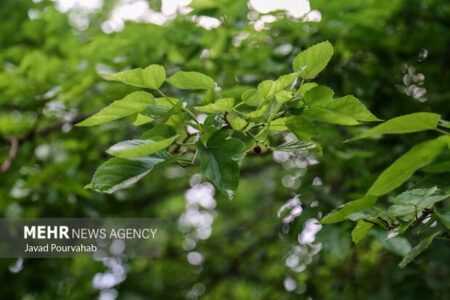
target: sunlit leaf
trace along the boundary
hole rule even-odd
[[[150,117],[142,115],[143,114],[138,113],[136,116],[136,118],[133,123],[134,126],[140,126],[146,124],[147,124],[153,121],[154,119]]]
[[[147,157],[132,159],[113,158],[99,166],[92,179],[90,186],[94,191],[109,193],[113,193],[121,189],[127,188],[135,183],[150,172],[154,167],[156,165],[163,162],[168,159],[168,155],[160,152]]]
[[[324,69],[330,60],[333,54],[333,48],[331,44],[327,41],[325,41],[308,48],[298,54],[293,63],[293,68],[295,72],[299,72],[300,77],[307,79],[312,77],[316,75]]]
[[[215,102],[216,103],[211,103],[203,106],[199,106],[193,107],[198,111],[206,113],[223,113],[228,112],[232,110],[234,105],[234,99],[232,98],[223,98],[225,99],[220,99]]]
[[[372,114],[358,99],[351,95],[334,99],[328,98],[331,93],[316,93],[316,91],[327,91],[324,88],[319,86],[308,91],[305,95],[305,108],[302,116],[308,119],[326,122],[334,124],[345,125],[358,125],[362,121],[381,121],[377,117]],[[317,96],[308,96],[312,94],[320,94]]]
[[[264,98],[269,98],[274,95],[272,92],[273,86],[275,82],[272,80],[266,80],[260,83],[259,84],[256,91],[258,94]]]
[[[367,222],[363,220],[359,220],[356,225],[351,234],[352,236],[352,241],[356,244],[360,242],[368,233],[371,228],[372,228],[374,224]]]
[[[305,105],[311,105],[318,104],[322,102],[329,103],[326,101],[332,101],[334,95],[334,91],[328,87],[324,86],[317,86],[310,89],[304,93],[304,101]]]
[[[273,131],[277,131],[279,132],[288,130],[288,128],[286,126],[286,122],[288,118],[286,117],[281,117],[283,118],[278,118],[274,120],[270,123],[269,130]]]
[[[269,95],[270,96],[272,96],[281,91],[291,86],[297,78],[299,76],[298,73],[290,73],[292,74],[283,75],[273,82]]]
[[[411,262],[416,257],[422,252],[427,249],[432,242],[434,238],[438,236],[441,232],[439,231],[433,234],[422,241],[407,253],[399,264],[399,268],[403,268]]]
[[[172,137],[176,135],[176,133],[172,126],[170,126],[166,124],[157,124],[152,128],[146,131],[141,135],[140,139],[155,139],[155,137],[159,137],[166,138]]]
[[[76,124],[78,126],[93,126],[101,124],[128,116],[143,110],[148,106],[155,103],[155,98],[151,94],[141,91],[137,91],[139,92],[134,92],[128,95],[124,98],[120,100],[115,101],[95,114],[80,123]]]
[[[352,201],[345,204],[340,208],[336,211],[330,213],[323,218],[319,223],[325,224],[334,223],[342,221],[346,219],[350,215],[365,210],[374,206],[378,198],[369,195],[357,200]]]
[[[245,114],[246,117],[250,119],[254,119],[258,118],[262,116],[267,112],[270,107],[270,104],[266,104],[264,105],[263,105],[257,109],[251,112]]]
[[[233,129],[238,130],[243,130],[248,124],[248,122],[240,117],[235,113],[232,113],[227,115],[227,119]]]
[[[199,152],[199,157],[201,164],[201,169],[205,176],[214,183],[217,188],[229,198],[233,198],[234,193],[238,187],[239,177],[239,167],[237,163],[233,158],[239,155],[245,151],[245,145],[240,139],[228,137],[227,132],[219,132],[210,138],[205,146],[200,142],[197,143],[197,148]]]
[[[291,116],[293,117],[289,117],[286,121],[286,126],[296,135],[298,139],[302,140],[309,141],[315,136],[317,135],[317,131],[313,124],[309,121],[300,116]]]
[[[284,91],[280,91],[275,94],[275,98],[278,103],[283,103],[291,100],[293,97],[291,92],[286,91],[282,90]]]
[[[417,213],[426,208],[430,208],[436,203],[444,200],[450,196],[450,194],[443,194],[435,187],[428,189],[416,189],[407,191],[389,200],[396,205],[392,205],[389,209],[389,213],[395,216],[403,216],[415,213]]]
[[[101,74],[105,77],[114,80],[122,82],[129,85],[157,90],[162,84],[165,80],[166,75],[164,67],[157,65],[151,65],[144,69],[140,68],[129,70],[114,74]]]
[[[198,72],[189,72],[179,71],[167,79],[170,84],[178,88],[183,89],[191,90],[206,89],[211,89],[215,88],[215,81],[208,76]]]
[[[156,119],[167,117],[180,111],[182,105],[182,101],[178,99],[174,98],[162,98],[156,98],[154,104],[148,106],[143,110],[141,112],[142,115]]]
[[[386,194],[398,187],[412,176],[414,172],[429,164],[440,154],[448,149],[448,143],[450,137],[446,136],[442,136],[435,139],[422,142],[423,143],[418,144],[398,159],[392,164],[381,174],[370,188],[367,193],[372,195],[379,196]]]
[[[273,148],[273,150],[277,151],[286,152],[294,152],[311,150],[319,148],[318,144],[312,142],[298,141],[289,141],[291,142],[286,142],[278,146]]]
[[[244,103],[251,104],[258,104],[262,102],[265,98],[264,96],[257,92],[257,89],[247,89],[241,96],[241,98]]]
[[[306,92],[318,86],[318,84],[313,82],[309,83],[303,83],[299,89],[297,93],[302,98],[304,97]]]
[[[422,112],[424,113],[414,113],[402,116],[396,117],[384,122],[377,126],[369,130],[364,132],[359,135],[348,140],[349,141],[360,139],[379,134],[398,134],[409,133],[427,130],[431,130],[436,128],[440,118],[440,114]]]

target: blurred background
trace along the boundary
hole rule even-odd
[[[397,267],[401,257],[418,241],[399,238],[384,241],[385,232],[373,229],[368,237],[356,246],[351,243],[351,222],[321,227],[316,220],[339,205],[362,195],[382,170],[414,144],[436,134],[428,132],[343,144],[343,140],[365,129],[320,125],[319,142],[326,145],[323,156],[307,153],[294,156],[284,152],[249,156],[242,167],[240,187],[234,200],[228,200],[200,175],[198,167],[185,168],[174,166],[161,167],[131,188],[107,196],[84,189],[98,165],[108,159],[105,150],[116,142],[137,137],[146,127],[132,127],[126,119],[91,128],[77,128],[72,125],[113,100],[119,99],[135,89],[122,84],[103,80],[97,73],[118,71],[156,63],[164,66],[170,75],[181,69],[203,72],[216,80],[224,94],[237,97],[248,87],[290,72],[292,60],[301,50],[326,39],[334,45],[335,53],[329,65],[315,81],[332,87],[338,96],[354,93],[381,119],[419,111],[437,112],[448,120],[450,105],[450,3],[445,0],[333,0],[249,0],[78,0],[1,0],[0,6],[0,217],[162,217],[166,231],[162,259],[133,259],[114,257],[101,260],[87,259],[0,259],[0,299],[410,299],[450,299],[449,245],[439,240],[404,270]],[[183,97],[188,102],[197,100],[199,96],[163,86],[165,93]],[[422,184],[413,178],[409,184]]]

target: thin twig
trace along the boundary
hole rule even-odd
[[[196,134],[193,134],[187,133],[186,137],[183,140],[176,144],[177,145],[168,152],[171,154],[178,153],[182,145],[186,143],[190,137],[191,137]]]
[[[18,149],[19,143],[18,139],[16,137],[12,137],[11,139],[10,137],[10,150],[7,158],[0,167],[0,174],[3,173],[5,173],[10,167],[14,160],[15,160]]]

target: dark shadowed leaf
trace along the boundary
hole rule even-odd
[[[199,152],[199,157],[201,164],[201,169],[207,178],[212,181],[219,190],[231,199],[238,186],[239,178],[239,167],[237,163],[233,158],[239,155],[245,151],[245,144],[239,139],[229,137],[227,132],[218,132],[208,140],[206,147],[200,142],[197,143],[197,148]]]
[[[416,257],[422,252],[427,249],[432,242],[434,238],[440,234],[442,232],[438,231],[423,240],[406,254],[403,258],[399,265],[400,268],[403,268],[411,262]]]

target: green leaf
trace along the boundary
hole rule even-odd
[[[183,89],[191,90],[206,89],[215,89],[215,81],[208,76],[198,72],[189,72],[179,71],[167,79],[170,84],[178,88]]]
[[[302,98],[304,97],[306,92],[318,86],[318,84],[316,83],[303,83],[300,87],[297,93]]]
[[[367,193],[371,195],[380,196],[388,193],[398,187],[411,177],[414,172],[422,168],[430,163],[440,154],[448,149],[448,143],[450,137],[446,136],[442,136],[435,139],[422,142],[414,147],[398,159],[381,174],[370,188]]]
[[[174,113],[176,114],[171,114],[170,116],[165,123],[167,125],[177,130],[177,132],[181,135],[185,132],[184,128],[184,124],[186,117],[187,116],[183,113]]]
[[[304,104],[303,100],[297,99],[296,99],[286,103],[286,107],[287,111],[293,115],[301,115],[304,110]]]
[[[189,5],[189,7],[192,7],[193,9],[200,10],[204,10],[209,9],[216,8],[220,6],[220,4],[213,0],[193,0]]]
[[[143,79],[146,86],[147,87],[154,90],[158,90],[160,87],[164,82],[166,78],[166,75],[164,67],[155,64],[149,66],[143,70]]]
[[[356,244],[360,241],[367,235],[369,231],[373,226],[373,224],[369,222],[367,222],[363,220],[359,220],[356,225],[351,234],[352,236],[352,241]]]
[[[423,169],[423,171],[431,173],[441,173],[450,172],[450,151],[446,151],[448,152],[445,152],[441,155],[432,163]]]
[[[420,243],[408,252],[403,258],[399,265],[400,268],[404,268],[407,265],[416,257],[421,253],[428,248],[431,243],[432,243],[433,239],[441,233],[442,232],[438,231],[433,234],[420,242]]]
[[[36,126],[36,122],[37,118],[35,112],[20,112],[17,110],[12,112],[7,109],[3,110],[3,106],[0,110],[0,140],[2,135],[4,137],[9,137],[20,136],[25,134],[32,130]]]
[[[299,73],[290,73],[292,74],[283,75],[278,78],[275,82],[273,82],[270,92],[269,91],[269,96],[272,96],[281,91],[287,88],[292,85],[299,75],[297,74]]]
[[[156,137],[163,138],[167,138],[172,137],[177,134],[176,133],[173,127],[166,124],[160,124],[156,125],[152,128],[144,132],[140,138],[141,139],[155,139]]]
[[[278,146],[273,148],[273,150],[277,151],[286,152],[294,152],[312,150],[319,148],[318,144],[312,142],[298,141],[289,141],[291,142],[286,142]]]
[[[164,97],[162,98],[157,98],[153,104],[148,106],[143,110],[141,112],[142,115],[156,119],[163,118],[172,115],[176,113],[181,109],[182,105],[182,101],[175,98]]]
[[[146,124],[147,124],[153,121],[154,119],[150,117],[142,115],[143,114],[138,113],[136,116],[136,118],[133,123],[134,126],[140,126]]]
[[[111,155],[122,158],[133,158],[146,156],[157,152],[165,149],[175,141],[178,136],[174,136],[172,137],[160,140],[148,140],[150,139],[142,140],[129,140],[120,142],[110,147],[106,152]]]
[[[206,142],[211,136],[222,128],[223,124],[222,115],[218,114],[213,114],[208,116],[205,120],[203,124],[199,125],[193,124],[190,125],[195,128],[196,128],[201,131],[200,139],[202,142]]]
[[[129,85],[145,88],[149,88],[151,89],[158,90],[159,88],[165,80],[166,76],[164,67],[155,64],[151,65],[144,69],[139,68],[125,71],[119,73],[113,74],[101,74],[105,77],[109,79],[122,82]]]
[[[433,187],[429,189],[417,189],[411,190],[404,192],[396,197],[390,199],[391,202],[396,203],[389,208],[389,213],[395,216],[403,216],[415,213],[420,211],[426,208],[430,208],[436,203],[444,200],[450,196],[449,194],[443,195],[437,187]]]
[[[115,101],[95,114],[83,121],[75,125],[78,126],[94,126],[125,117],[141,111],[149,105],[153,104],[155,101],[154,97],[149,93],[141,91],[137,91],[130,94],[120,100]]]
[[[206,118],[202,126],[202,128],[206,127],[211,128],[215,130],[221,129],[223,125],[223,123],[222,116],[219,114],[214,114],[216,115],[211,115]]]
[[[258,93],[257,90],[258,89],[249,89],[245,91],[241,96],[242,101],[249,104],[257,104],[261,103],[264,99],[264,96]]]
[[[205,95],[202,99],[201,104],[204,105],[215,102],[216,96],[213,90],[211,89],[209,89],[205,94]]]
[[[249,135],[246,135],[242,132],[238,131],[234,131],[232,135],[232,136],[241,140],[245,145],[245,152],[249,151],[253,149],[256,143],[255,139]]]
[[[402,256],[406,255],[411,249],[412,248],[409,242],[406,238],[398,236],[396,236],[391,238],[387,238],[389,237],[389,233],[385,231],[377,230],[372,230],[371,229],[370,234],[374,236],[381,245],[387,250],[397,255]]]
[[[438,209],[435,206],[434,211],[434,215],[435,213],[447,229],[450,229],[450,208]]]
[[[385,122],[369,130],[364,132],[359,135],[348,140],[349,141],[360,139],[379,134],[398,134],[409,133],[427,130],[431,130],[436,128],[440,118],[440,114],[422,112],[420,113],[414,113],[402,116],[396,117]]]
[[[227,115],[227,119],[233,129],[238,130],[243,130],[247,125],[248,124],[247,121],[238,116],[236,113],[231,113]]]
[[[334,91],[328,87],[324,86],[316,86],[305,92],[304,97],[304,101],[305,105],[309,105],[318,104],[325,101],[327,103],[326,101],[332,101],[334,95]]]
[[[197,143],[197,148],[199,152],[199,157],[201,164],[201,169],[205,176],[214,183],[217,188],[231,199],[238,186],[239,178],[239,167],[237,163],[233,158],[241,154],[245,151],[245,145],[241,140],[227,136],[228,133],[222,131],[213,135],[208,141],[206,147],[200,142]]]
[[[344,220],[350,215],[365,210],[374,206],[376,202],[377,198],[369,195],[362,198],[345,204],[338,210],[330,213],[326,216],[319,222],[322,224],[326,224],[339,222]]]
[[[245,114],[246,117],[250,119],[255,119],[260,117],[263,116],[266,111],[270,108],[270,104],[266,104],[264,105],[263,105],[259,108],[251,112]]]
[[[118,190],[123,189],[132,185],[138,181],[152,170],[154,166],[167,160],[168,158],[167,154],[159,152],[147,157],[132,159],[112,158],[100,166],[95,173],[92,179],[90,186],[95,191],[107,193],[113,193]]]
[[[278,103],[283,103],[289,101],[293,98],[292,93],[287,91],[281,90],[283,91],[280,91],[275,94],[275,98]]]
[[[305,109],[302,114],[302,116],[308,119],[321,121],[341,125],[358,125],[360,121],[381,121],[377,117],[372,114],[358,99],[350,95],[334,99],[329,98],[330,92],[325,92],[325,88],[320,86],[308,91],[305,95]],[[318,94],[315,98],[314,94]]]
[[[333,48],[331,44],[327,41],[317,44],[303,51],[294,59],[293,64],[293,68],[295,72],[299,72],[299,76],[305,79],[311,78],[316,75],[324,69],[330,60],[333,54]]]
[[[445,128],[449,128],[450,130],[450,122],[443,119],[442,118],[439,122],[439,125]]]
[[[285,117],[281,117],[283,118],[278,118],[272,121],[268,127],[270,131],[275,131],[279,132],[288,130],[288,128],[286,126],[286,120],[289,118]]]
[[[265,80],[258,85],[256,92],[261,96],[264,98],[269,98],[273,95],[271,91],[275,82],[272,80]]]
[[[299,75],[296,73],[286,75],[280,76],[276,81],[270,80],[266,80],[260,83],[257,88],[256,92],[252,94],[245,95],[247,99],[245,102],[256,102],[261,99],[269,99],[277,93],[283,90],[291,85]],[[251,91],[246,91],[249,93]]]
[[[302,140],[309,141],[315,136],[317,135],[317,131],[312,123],[309,121],[300,116],[291,116],[293,117],[289,117],[286,121],[286,126],[296,135],[298,139]]]
[[[215,113],[215,114],[228,112],[232,110],[234,105],[234,99],[232,98],[222,98],[224,99],[220,99],[214,103],[212,103],[202,106],[198,106],[194,107],[196,110],[201,112],[208,113]]]

